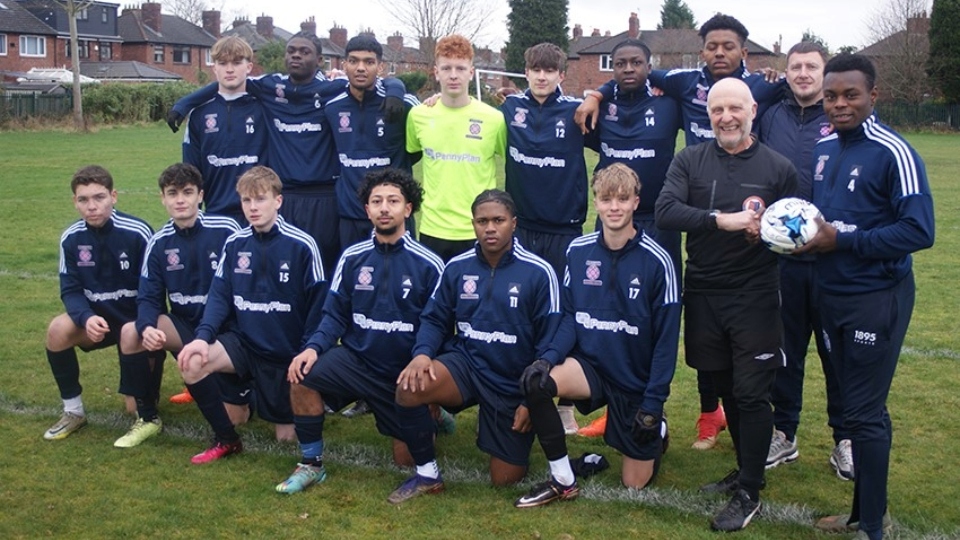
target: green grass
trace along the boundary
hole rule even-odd
[[[486,457],[474,447],[475,411],[460,414],[457,434],[438,439],[438,455],[448,483],[447,493],[393,507],[383,499],[407,473],[390,465],[388,441],[376,433],[371,416],[348,421],[336,415],[326,422],[328,482],[295,497],[278,496],[272,488],[294,468],[296,447],[272,442],[272,428],[258,421],[241,429],[249,451],[240,456],[202,467],[190,466],[188,458],[205,446],[209,432],[195,407],[160,404],[166,433],[140,447],[121,452],[111,445],[132,421],[121,414],[122,398],[116,394],[117,358],[111,350],[81,356],[81,380],[92,425],[66,441],[46,442],[40,435],[59,415],[60,401],[43,354],[43,337],[48,320],[61,311],[56,274],[58,235],[77,215],[70,202],[69,177],[79,166],[96,162],[112,170],[120,193],[119,209],[144,217],[156,227],[165,220],[154,183],[161,169],[180,158],[180,138],[159,125],[104,129],[89,135],[53,132],[0,132],[0,212],[7,233],[0,237],[0,338],[0,538],[74,537],[79,538],[134,537],[188,538],[280,536],[294,538],[594,538],[639,537],[655,539],[718,538],[707,529],[708,518],[723,500],[698,495],[697,485],[723,476],[733,465],[732,447],[725,433],[717,450],[703,453],[690,449],[698,407],[694,373],[680,361],[669,404],[672,444],[654,489],[631,493],[619,487],[619,456],[599,441],[569,438],[571,455],[598,451],[613,461],[612,469],[587,482],[581,500],[528,511],[516,511],[510,503],[533,481],[543,478],[547,467],[536,445],[529,482],[516,488],[491,488],[486,481]],[[919,133],[908,137],[925,159],[937,202],[938,234],[936,247],[915,256],[919,298],[889,403],[896,430],[890,478],[890,503],[899,539],[960,537],[960,468],[957,464],[956,390],[960,383],[960,345],[954,315],[960,302],[957,219],[960,191],[954,172],[960,137]],[[833,445],[826,423],[822,375],[811,358],[800,433],[800,461],[768,472],[764,512],[738,539],[824,538],[809,527],[816,515],[848,510],[853,486],[836,479],[826,460]],[[174,364],[168,360],[164,396],[181,388]]]

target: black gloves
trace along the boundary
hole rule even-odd
[[[172,132],[175,133],[178,131],[180,126],[184,119],[184,116],[182,115],[174,109],[171,108],[168,112],[166,116],[166,121]]]
[[[633,429],[633,435],[637,444],[644,445],[649,443],[661,436],[661,428],[662,416],[659,412],[655,414],[640,410],[635,417]]]
[[[524,370],[520,379],[520,388],[522,393],[526,394],[533,390],[532,384],[535,377],[539,376],[539,388],[542,389],[546,386],[546,380],[552,367],[550,363],[543,359],[538,359],[531,364]]]
[[[385,122],[392,124],[401,122],[404,118],[405,108],[403,100],[396,97],[386,96],[381,106],[381,110],[384,114]]]

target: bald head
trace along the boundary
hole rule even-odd
[[[757,106],[748,86],[740,80],[733,78],[724,78],[714,84],[709,93],[707,102],[711,125],[718,143],[723,149],[732,154],[738,153],[749,148],[752,143],[750,135],[753,120],[756,116]]]

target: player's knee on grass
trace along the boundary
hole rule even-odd
[[[239,405],[225,402],[224,405],[231,422],[234,426],[242,425],[247,423],[251,417],[251,413],[249,405]]]
[[[527,466],[509,464],[495,457],[491,457],[490,460],[489,470],[491,483],[495,486],[507,486],[515,484],[521,481],[526,476]]]
[[[274,424],[275,430],[275,436],[277,441],[284,442],[292,441],[293,442],[297,441],[294,424]]]
[[[623,461],[622,480],[623,485],[628,488],[638,489],[642,489],[648,486],[654,478],[656,472],[655,467],[655,460],[636,460],[624,457]]]

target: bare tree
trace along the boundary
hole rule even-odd
[[[73,78],[72,92],[73,96],[73,112],[75,128],[79,131],[86,131],[86,123],[83,115],[81,86],[80,79],[81,75],[80,70],[79,45],[77,23],[77,15],[94,3],[94,0],[50,0],[64,10],[68,19],[70,39],[71,67]]]
[[[378,0],[379,4],[385,9],[404,33],[420,39],[420,48],[428,66],[432,66],[434,62],[433,54],[436,41],[441,37],[455,33],[460,34],[472,41],[476,40],[490,21],[493,12],[488,1],[480,0]]]
[[[873,44],[862,50],[863,54],[871,57],[877,69],[881,95],[894,100],[919,103],[932,93],[932,88],[925,70],[927,59],[929,55],[929,0],[888,0],[875,13],[870,22],[870,39]]]
[[[195,0],[163,0],[162,4],[169,12],[186,20],[196,25],[202,25],[202,15],[203,11],[215,9],[222,11],[225,3],[224,0],[215,1]]]

